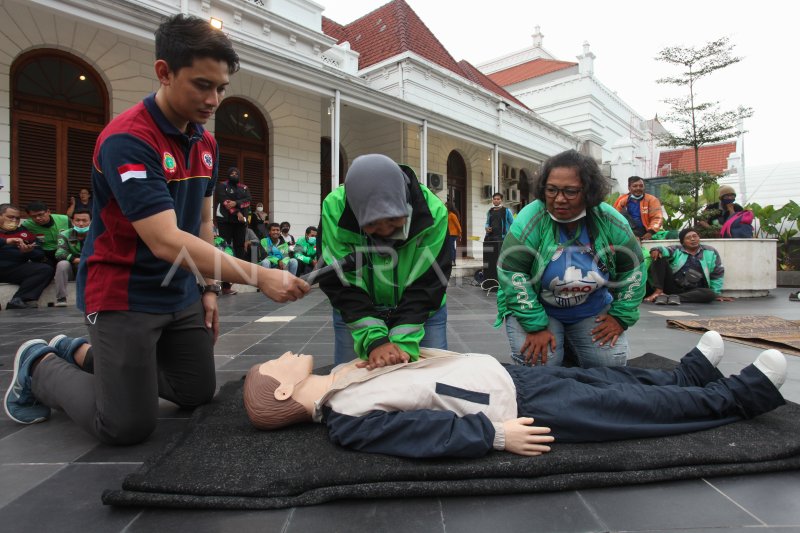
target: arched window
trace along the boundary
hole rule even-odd
[[[219,179],[225,179],[229,167],[236,167],[240,169],[241,180],[250,190],[254,209],[256,203],[261,202],[265,205],[265,210],[269,210],[269,173],[268,164],[269,142],[269,130],[263,115],[256,107],[244,99],[232,97],[224,100],[215,114],[215,136],[220,150],[219,165]]]
[[[97,137],[108,119],[108,96],[105,86],[93,68],[79,58],[59,50],[40,49],[24,54],[15,60],[11,68],[12,153],[11,164],[12,202],[24,208],[31,200],[43,200],[53,212],[65,212],[71,195],[77,197],[80,188],[91,188],[92,155]]]

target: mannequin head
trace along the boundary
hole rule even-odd
[[[295,387],[305,380],[310,375],[313,368],[313,358],[308,355],[298,355],[287,352],[277,359],[252,367],[245,378],[243,397],[245,407],[251,423],[259,429],[271,430],[311,420],[311,414],[305,406],[293,398]]]

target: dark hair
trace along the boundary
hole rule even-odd
[[[630,176],[628,179],[628,186],[629,186],[634,183],[640,181],[644,181],[642,177],[633,175],[635,176]]]
[[[291,228],[291,224],[288,221],[284,221],[280,223],[280,227],[283,227],[284,225],[290,228]]]
[[[230,40],[223,32],[212,27],[208,20],[193,16],[178,14],[165,19],[155,32],[155,41],[156,59],[166,61],[171,71],[176,72],[185,67],[191,66],[196,58],[210,58],[227,63],[229,75],[239,71],[239,58]]]
[[[19,211],[19,208],[12,204],[8,203],[2,203],[4,204],[0,204],[0,215],[4,214],[7,210],[12,209]]]
[[[446,204],[447,209],[452,212],[456,214],[457,217],[460,217],[460,213],[459,211],[452,200],[448,200]]]
[[[604,201],[605,197],[611,191],[610,182],[603,176],[597,163],[593,158],[581,154],[575,150],[568,150],[551,157],[545,161],[534,188],[537,198],[544,200],[544,190],[551,171],[556,168],[574,168],[579,175],[584,195],[584,201],[586,208],[594,208]]]
[[[79,193],[84,190],[86,190],[89,195],[91,195],[91,190],[87,187],[82,187],[79,189]]]
[[[89,216],[91,220],[91,211],[87,209],[83,208],[80,208],[73,211],[72,217],[77,216],[75,215],[85,214],[89,215]]]
[[[318,231],[316,227],[314,226],[308,226],[305,231],[305,235],[307,235],[312,231]]]
[[[268,228],[271,230],[272,227],[278,227],[280,230],[280,224],[274,222],[269,224]]]
[[[495,192],[492,196],[492,198],[499,197],[501,199],[503,199],[503,194],[502,194],[499,192]]]
[[[48,208],[44,201],[40,200],[36,200],[29,202],[25,209],[29,213],[35,211],[47,211]]]
[[[679,233],[679,241],[681,245],[682,245],[685,238],[689,233],[694,232],[699,234],[698,230],[694,227],[693,226],[689,226],[689,227],[682,229]]]

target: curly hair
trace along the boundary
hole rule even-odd
[[[593,158],[581,154],[575,150],[571,149],[555,155],[546,160],[539,174],[538,180],[534,186],[536,197],[544,201],[544,190],[551,171],[556,168],[574,168],[578,174],[582,185],[584,201],[586,208],[593,208],[602,203],[611,190],[611,186],[608,180],[603,176],[597,163]]]

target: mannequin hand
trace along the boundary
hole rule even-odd
[[[410,359],[408,354],[392,343],[386,343],[372,350],[367,361],[359,361],[356,365],[357,368],[365,368],[368,370],[372,370],[376,368],[402,363],[407,363]]]
[[[506,421],[503,424],[505,435],[505,450],[516,454],[528,456],[537,456],[550,451],[550,446],[544,444],[553,442],[555,438],[550,435],[550,428],[545,427],[533,426],[534,419],[523,417]]]
[[[540,331],[527,334],[524,342],[520,349],[520,353],[524,358],[525,363],[531,365],[536,365],[539,360],[538,364],[545,365],[547,361],[548,351],[548,346],[551,352],[556,350],[556,342],[555,338],[550,331],[545,329]]]
[[[592,342],[599,341],[599,345],[602,346],[606,343],[613,347],[624,330],[620,324],[611,316],[607,314],[604,314],[597,317],[596,320],[597,325],[592,331]]]

